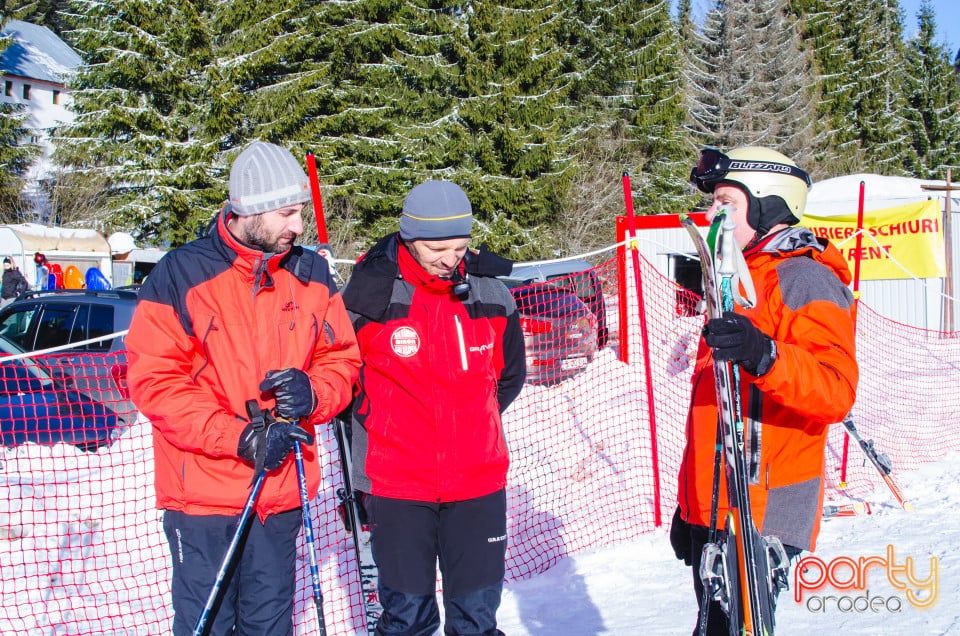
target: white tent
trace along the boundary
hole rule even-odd
[[[923,190],[924,186],[945,187],[945,181],[923,180],[904,177],[891,177],[872,174],[856,174],[838,177],[817,182],[813,184],[808,195],[805,212],[812,215],[823,216],[834,214],[853,214],[858,211],[860,183],[864,182],[864,211],[888,208],[933,198],[941,198],[941,209],[945,209],[946,191]],[[956,185],[956,191],[951,191],[951,211],[960,213],[960,185]]]
[[[91,267],[96,267],[107,277],[111,277],[111,251],[106,239],[94,230],[51,227],[30,223],[20,224],[0,225],[0,254],[12,257],[15,262],[33,288],[38,288],[37,269],[34,259],[36,253],[42,253],[50,263],[60,264],[63,270],[74,264],[83,274]]]

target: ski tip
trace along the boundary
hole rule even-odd
[[[911,502],[907,501],[903,501],[902,504],[902,508],[907,511],[911,511],[915,508],[914,507]]]

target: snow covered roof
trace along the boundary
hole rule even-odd
[[[10,45],[0,53],[0,69],[4,74],[56,83],[65,83],[83,62],[79,55],[54,33],[46,27],[17,20],[9,20],[0,32],[3,38],[12,38]]]
[[[105,238],[95,230],[89,229],[73,229],[58,227],[52,227],[31,223],[0,225],[0,240],[13,236],[21,244],[23,253],[61,251],[78,252],[85,252],[110,255],[110,247]]]
[[[945,198],[945,191],[923,190],[922,185],[945,186],[945,181],[929,180],[861,173],[833,178],[814,183],[809,192],[804,213],[815,216],[824,216],[856,213],[858,211],[860,182],[864,182],[864,207],[866,211],[888,208],[915,202],[920,202],[934,197]],[[960,212],[960,185],[955,191],[951,191],[951,210]]]

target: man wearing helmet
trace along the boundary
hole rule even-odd
[[[849,270],[837,248],[799,224],[810,183],[809,175],[783,154],[763,147],[740,147],[726,154],[706,148],[691,173],[692,184],[714,196],[706,217],[711,221],[724,206],[736,224],[734,239],[743,252],[758,298],[754,308],[738,308],[706,322],[692,379],[691,403],[686,426],[687,443],[679,472],[678,505],[671,530],[671,541],[678,558],[693,566],[694,587],[699,602],[703,592],[699,574],[702,547],[707,540],[711,514],[718,413],[713,372],[713,360],[730,360],[740,365],[740,388],[745,423],[759,433],[759,456],[753,455],[756,480],[750,484],[752,515],[761,535],[779,537],[790,557],[814,548],[822,511],[824,454],[829,425],[842,420],[854,403],[858,378],[854,337],[855,317]],[[707,634],[725,635],[732,632],[718,601],[709,606]],[[721,479],[717,519],[723,519],[727,511],[726,483]]]

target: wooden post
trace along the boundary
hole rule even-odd
[[[952,186],[952,170],[948,167],[945,186],[935,185],[921,185],[922,190],[937,191],[942,191],[946,193],[946,201],[943,213],[943,226],[946,275],[942,284],[942,292],[943,298],[941,306],[941,331],[949,333],[954,332],[954,309],[957,296],[954,282],[951,196],[951,191],[960,191],[960,187]]]

